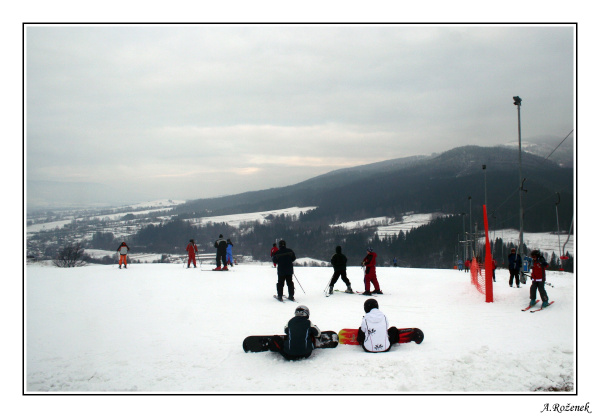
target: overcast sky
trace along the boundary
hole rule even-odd
[[[465,145],[491,146],[517,141],[517,109],[511,101],[516,94],[522,98],[522,140],[557,144],[574,128],[574,25],[509,26],[345,25],[222,25],[26,26],[26,152],[27,198],[30,204],[48,203],[53,198],[110,203],[131,203],[162,198],[195,199],[289,185],[340,168],[401,157],[439,152]],[[70,186],[73,194],[43,193],[54,189],[55,182],[77,183],[85,187]]]

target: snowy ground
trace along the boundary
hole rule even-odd
[[[280,303],[273,299],[276,273],[270,265],[239,265],[225,273],[183,268],[181,264],[137,264],[124,271],[112,266],[92,266],[70,269],[33,265],[26,267],[26,392],[80,393],[283,393],[336,394],[391,393],[395,394],[528,393],[549,388],[564,387],[575,382],[574,301],[574,281],[571,273],[550,272],[548,277],[550,298],[557,301],[549,310],[536,313],[520,312],[528,302],[528,289],[508,288],[506,270],[499,270],[494,303],[485,304],[484,297],[471,286],[466,273],[452,270],[378,268],[378,275],[384,295],[377,296],[382,310],[397,327],[420,327],[425,333],[424,343],[394,346],[389,354],[367,354],[354,345],[315,351],[309,360],[289,363],[276,353],[244,353],[240,345],[246,335],[280,333],[297,305],[292,302]],[[337,293],[328,299],[322,295],[331,273],[331,268],[299,267],[295,272],[306,294],[298,286],[297,299],[311,309],[311,319],[324,331],[359,326],[365,296]],[[349,276],[355,289],[361,290],[362,269],[349,268]]]

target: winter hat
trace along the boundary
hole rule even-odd
[[[221,234],[220,233],[219,238],[223,238],[223,235]]]
[[[379,308],[378,303],[376,300],[371,298],[364,302],[364,309],[366,313],[368,313],[373,309],[377,309]]]
[[[284,240],[280,240],[279,243],[279,247],[286,247],[286,242]]]

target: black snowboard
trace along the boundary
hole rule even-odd
[[[245,352],[258,352],[269,351],[269,343],[275,335],[264,335],[260,336],[249,336],[244,339],[243,344],[243,348]],[[336,332],[332,331],[322,331],[320,337],[315,340],[315,348],[335,348],[338,344],[338,336]],[[288,337],[284,335],[278,335],[285,340]]]

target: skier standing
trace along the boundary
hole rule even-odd
[[[130,249],[125,242],[122,242],[120,246],[118,247],[117,252],[119,255],[119,268],[120,270],[123,263],[126,269],[127,267],[127,256],[128,252]]]
[[[519,275],[522,264],[522,261],[520,255],[516,253],[516,249],[512,248],[509,256],[508,257],[508,267],[510,275],[509,282],[509,286],[512,287],[513,285],[513,278],[515,279],[516,287],[519,288],[520,286],[520,282]]]
[[[309,320],[310,311],[305,305],[299,305],[295,310],[295,315],[287,324],[284,328],[286,338],[284,339],[279,336],[275,336],[270,343],[268,348],[272,351],[279,352],[282,356],[289,360],[296,360],[306,358],[310,356],[314,347],[314,339],[320,337],[321,333],[318,327]]]
[[[214,242],[214,247],[217,248],[216,259],[217,266],[214,271],[228,270],[227,265],[226,258],[227,242],[221,233],[218,240]],[[221,268],[221,264],[223,264],[223,268]]]
[[[187,268],[190,268],[190,263],[194,262],[193,263],[195,269],[197,267],[196,260],[196,254],[198,253],[198,249],[196,243],[195,245],[194,239],[190,239],[189,243],[187,245],[186,250],[188,254],[188,257]]]
[[[342,280],[347,286],[346,293],[353,293],[349,279],[347,277],[346,272],[347,258],[342,252],[341,246],[336,246],[336,252],[331,259],[331,263],[334,269],[334,272],[329,285],[329,294],[332,294],[334,286],[340,276],[341,276]]]
[[[549,264],[544,259],[539,250],[534,250],[531,252],[532,264],[530,296],[530,304],[531,306],[535,305],[537,292],[539,289],[540,296],[543,302],[541,307],[547,307],[549,304],[549,299],[545,287],[545,283],[546,279],[545,275],[545,271]]]
[[[297,259],[292,249],[287,248],[285,240],[279,240],[279,248],[272,257],[273,262],[277,267],[278,281],[276,286],[277,290],[277,299],[281,301],[283,294],[284,283],[286,283],[288,288],[288,299],[294,301],[294,285],[292,277],[294,273],[293,268],[293,262]]]
[[[226,266],[229,265],[233,267],[233,260],[232,251],[233,245],[230,239],[228,237],[227,242],[226,255],[226,259],[227,263]]]
[[[278,251],[277,244],[275,243],[274,242],[270,252],[270,257],[272,258],[275,253],[276,252]],[[273,266],[274,267],[276,267],[276,263],[274,261]]]
[[[388,331],[388,322],[387,318],[379,309],[378,302],[374,299],[368,299],[364,304],[364,310],[366,314],[363,317],[360,327],[358,331],[357,340],[366,352],[388,352],[392,344],[399,342],[399,333],[397,327],[390,327]]]
[[[376,274],[376,268],[375,270],[376,260],[377,254],[373,250],[373,248],[369,247],[367,249],[367,256],[363,259],[362,264],[365,268],[365,277],[364,275],[365,290],[364,295],[371,295],[370,288],[370,284],[373,283],[375,289],[374,289],[373,293],[378,294],[382,294],[382,291],[380,289]]]

